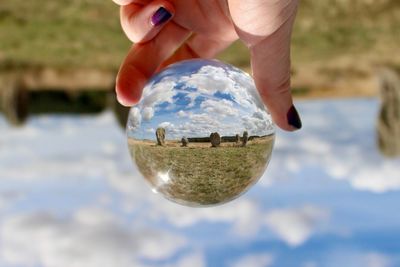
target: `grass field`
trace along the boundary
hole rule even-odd
[[[293,36],[292,48],[293,64],[293,86],[297,88],[298,95],[308,95],[312,86],[323,90],[336,85],[344,87],[343,93],[351,93],[357,84],[345,83],[352,79],[364,81],[366,77],[374,73],[374,67],[382,65],[400,66],[400,54],[398,48],[400,41],[400,0],[378,0],[374,1],[356,0],[343,0],[323,1],[301,0]],[[118,7],[110,0],[81,0],[35,1],[14,0],[0,2],[0,70],[18,68],[31,68],[37,66],[48,66],[58,68],[84,67],[116,71],[130,45],[120,28]],[[249,52],[240,42],[236,42],[218,57],[223,60],[245,69],[249,70]],[[357,86],[363,88],[369,86],[362,83]],[[345,84],[340,84],[344,80]]]
[[[245,191],[261,177],[269,160],[271,155],[274,137],[270,136],[264,138],[250,141],[246,147],[241,147],[231,143],[222,143],[220,148],[211,148],[209,143],[190,143],[188,147],[180,147],[179,141],[170,141],[164,146],[158,146],[153,142],[140,141],[129,139],[130,152],[140,171],[156,190],[175,202],[195,206],[206,206],[226,202],[238,196]]]
[[[48,1],[43,0],[35,1],[12,0],[12,1],[0,1],[0,65],[4,68],[19,66],[52,66],[62,68],[70,68],[74,66],[107,69],[116,69],[130,45],[121,30],[118,18],[119,10],[111,0],[100,1],[96,0],[70,0]]]
[[[25,1],[23,0],[0,1],[0,62],[15,62],[15,64],[40,64],[64,66],[75,65],[86,65],[105,68],[117,68],[121,60],[129,46],[129,42],[120,29],[117,6],[110,0],[99,1],[94,0]],[[378,54],[382,57],[382,52],[387,52],[385,59],[389,60],[394,55],[389,52],[397,49],[400,38],[400,2],[396,0],[367,1],[363,0],[320,1],[302,0],[293,34],[293,50],[294,62],[305,62],[325,60],[332,60],[343,55]],[[222,59],[242,67],[248,66],[248,54],[246,49],[238,42],[221,55]]]

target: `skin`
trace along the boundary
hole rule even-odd
[[[268,108],[276,124],[284,130],[292,131],[297,129],[288,123],[287,114],[293,103],[290,88],[290,43],[291,33],[297,10],[298,0],[158,0],[112,0],[121,6],[121,25],[128,38],[134,43],[120,69],[116,83],[117,96],[120,103],[127,106],[132,106],[140,100],[142,89],[149,78],[162,67],[177,61],[192,58],[212,58],[239,38],[250,49],[252,74],[261,97]],[[161,6],[168,10],[173,16],[169,21],[155,27],[151,22],[151,17]]]

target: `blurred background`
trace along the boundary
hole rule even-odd
[[[259,183],[241,198],[221,207],[202,209],[190,209],[173,204],[152,193],[130,161],[124,132],[127,110],[116,103],[113,83],[119,66],[131,44],[120,29],[118,8],[111,0],[3,1],[0,5],[0,266],[248,266],[252,267],[273,266],[362,266],[373,267],[400,266],[400,215],[398,211],[400,183],[400,2],[396,0],[367,0],[301,1],[292,41],[292,74],[293,92],[304,126],[300,132],[288,133],[277,130],[276,144],[270,165]],[[221,54],[219,58],[249,72],[249,53],[239,41]]]

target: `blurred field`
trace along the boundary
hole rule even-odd
[[[334,94],[347,96],[362,95],[374,95],[373,78],[377,68],[382,65],[400,66],[400,55],[398,47],[400,40],[400,0],[352,0],[320,1],[302,0],[293,37],[293,85],[298,96],[330,96]],[[61,69],[94,69],[116,71],[130,44],[120,29],[117,6],[110,0],[69,0],[47,1],[43,0],[33,1],[13,0],[0,2],[0,70],[27,69],[46,67]],[[242,44],[236,43],[219,57],[223,60],[245,69],[249,68],[248,52]]]
[[[157,190],[173,200],[183,203],[199,203],[203,205],[209,205],[227,201],[237,196],[258,180],[264,171],[265,165],[269,160],[272,152],[273,136],[269,136],[250,141],[246,147],[237,146],[232,143],[222,143],[221,147],[211,148],[210,143],[190,143],[188,147],[181,147],[178,141],[170,141],[163,147],[155,145],[155,142],[145,141],[129,140],[130,153],[135,160],[138,168],[148,180]],[[160,181],[160,174],[167,175],[171,178],[167,181]]]
[[[69,68],[74,67],[88,67],[108,69],[116,69],[129,45],[120,28],[118,17],[118,9],[112,1],[84,0],[69,0],[49,1],[43,0],[33,1],[14,0],[0,2],[0,65],[4,68],[15,66],[51,66]]]

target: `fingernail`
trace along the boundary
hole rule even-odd
[[[302,123],[300,119],[299,115],[294,105],[292,105],[287,114],[287,118],[288,124],[295,128],[296,130],[301,129],[302,125]]]
[[[163,7],[160,7],[153,15],[151,19],[151,22],[153,26],[158,26],[164,23],[169,20],[172,16],[172,15],[168,10]]]

